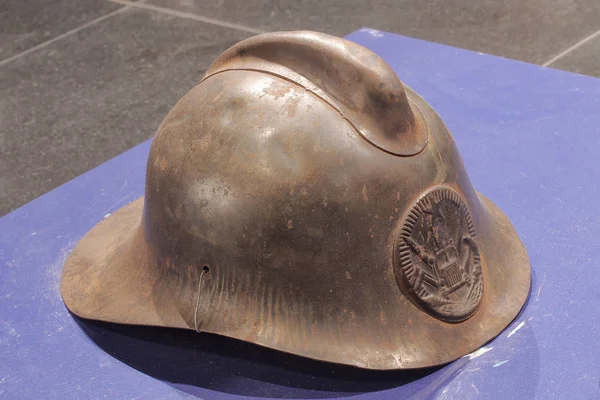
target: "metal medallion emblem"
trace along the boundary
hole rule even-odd
[[[409,297],[436,318],[450,322],[457,322],[467,319],[477,310],[483,295],[483,283],[481,261],[471,215],[465,203],[455,191],[447,187],[439,186],[426,192],[411,207],[405,216],[402,228],[397,238],[394,259],[396,279]]]

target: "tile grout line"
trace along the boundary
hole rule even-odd
[[[117,4],[125,5],[130,7],[150,10],[182,18],[195,20],[201,22],[238,30],[251,33],[258,34],[265,33],[266,31],[261,30],[234,23],[231,23],[187,12],[180,11],[168,8],[153,5],[144,3],[138,3],[127,0],[107,0]]]
[[[107,14],[103,15],[80,26],[59,35],[49,40],[39,44],[21,52],[10,57],[0,61],[0,67],[14,60],[31,53],[43,48],[66,37],[70,35],[78,32],[90,26],[107,19],[113,16],[125,11],[131,7],[125,6],[111,12]]]
[[[600,35],[600,30],[599,30],[586,37],[581,40],[560,53],[549,60],[542,64],[543,67],[546,67],[555,62],[569,53],[575,50]]]

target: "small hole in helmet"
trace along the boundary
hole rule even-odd
[[[203,265],[202,267],[203,273],[209,273],[210,271],[210,269],[208,265]]]

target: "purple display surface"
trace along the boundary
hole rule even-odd
[[[600,203],[600,80],[364,28],[348,37],[378,53],[394,68],[401,80],[417,91],[441,114],[454,136],[474,186],[505,211],[528,249],[532,266],[532,289],[524,310],[500,336],[476,352],[441,368],[418,371],[369,372],[311,361],[218,336],[173,329],[130,327],[78,320],[71,315],[60,300],[59,285],[63,262],[78,240],[101,219],[143,194],[145,166],[149,145],[148,141],[7,215],[0,220],[0,399],[145,399],[330,398],[352,396],[357,399],[439,398],[600,399],[600,212],[597,207]]]

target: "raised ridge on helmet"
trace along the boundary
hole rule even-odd
[[[341,38],[325,34],[306,31],[294,31],[263,34],[252,37],[233,46],[214,61],[203,79],[228,70],[255,70],[279,76],[312,92],[333,107],[368,141],[377,147],[389,153],[402,156],[410,156],[421,152],[427,143],[428,135],[426,125],[419,110],[409,102],[403,85],[389,65],[375,53],[357,44]]]

